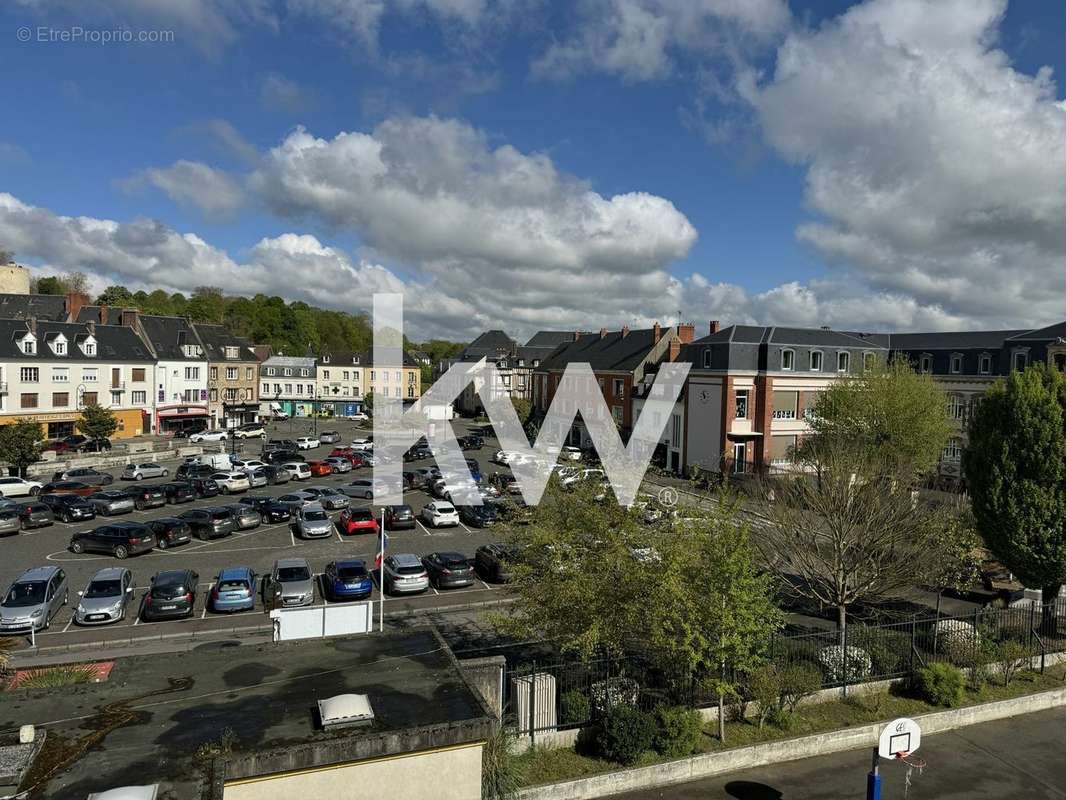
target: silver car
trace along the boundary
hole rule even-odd
[[[67,604],[69,592],[65,574],[61,568],[53,566],[31,568],[22,573],[11,586],[0,605],[0,635],[14,633],[28,633],[32,630],[40,631],[49,627],[51,620],[61,607]]]
[[[245,504],[234,504],[225,507],[232,512],[237,530],[251,530],[259,527],[262,521],[260,512],[252,506]]]
[[[296,606],[311,605],[314,600],[314,579],[313,574],[306,560],[301,558],[289,558],[276,560],[270,577],[263,582],[264,600],[269,602],[268,598],[272,597],[276,604],[283,606]]]
[[[399,553],[387,557],[384,562],[383,577],[382,581],[384,589],[387,594],[413,593],[426,591],[430,586],[428,573],[420,557],[409,553]]]
[[[352,469],[351,461],[346,458],[333,456],[323,459],[323,462],[330,466],[334,473],[338,473],[338,474],[350,472]]]
[[[159,464],[153,463],[145,463],[137,464],[131,463],[126,465],[120,477],[124,480],[133,480],[138,481],[148,478],[168,477],[170,471]]]
[[[16,504],[0,507],[0,535],[18,534],[21,528],[21,522]]]
[[[246,470],[250,487],[253,488],[259,488],[268,485],[268,476],[266,467],[258,467],[250,470]]]
[[[338,489],[331,487],[315,486],[302,491],[305,493],[313,493],[319,503],[328,511],[348,509],[350,505],[350,498]]]
[[[104,490],[91,495],[86,499],[94,508],[97,514],[107,516],[132,512],[136,506],[133,498],[125,492],[117,490]]]
[[[293,524],[297,535],[301,538],[325,538],[333,535],[333,523],[329,516],[320,504],[316,502],[302,507],[299,511]]]
[[[74,622],[79,625],[102,625],[120,621],[125,618],[128,606],[133,594],[133,577],[129,569],[115,567],[109,567],[98,571],[90,580],[85,590],[78,592],[80,599],[74,615]]]

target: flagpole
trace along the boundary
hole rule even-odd
[[[379,590],[380,594],[379,603],[379,632],[383,632],[383,619],[384,613],[385,591],[384,563],[385,541],[386,536],[385,529],[385,510],[382,506],[381,514],[380,533],[379,540],[380,544],[379,561]]]

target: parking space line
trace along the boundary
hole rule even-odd
[[[473,533],[473,531],[468,527],[464,524],[460,522],[459,525],[461,527],[468,533]]]
[[[209,602],[208,597],[210,592],[214,585],[214,582],[211,582],[208,587],[205,591],[204,607],[200,618],[203,619],[205,618],[207,613]]]
[[[479,580],[479,581],[485,589],[489,590],[493,590],[493,587],[488,584],[484,581],[483,580]]]
[[[61,633],[66,633],[70,628],[72,625],[74,621],[74,616],[71,617],[71,618],[63,629]]]
[[[416,518],[416,524],[422,529],[425,534],[430,536],[435,535],[431,531],[418,520]]]

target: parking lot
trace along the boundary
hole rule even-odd
[[[187,510],[236,503],[242,495],[221,496],[112,517],[98,517],[95,522],[53,525],[0,539],[4,555],[0,570],[0,588],[5,588],[27,568],[55,564],[65,569],[71,602],[54,617],[48,630],[36,634],[38,647],[64,645],[153,636],[204,631],[250,628],[269,624],[257,595],[255,610],[230,614],[215,614],[205,604],[217,572],[226,567],[249,566],[260,575],[269,573],[276,558],[305,558],[317,577],[332,560],[362,558],[372,569],[380,540],[373,534],[343,536],[337,529],[329,539],[303,540],[296,537],[289,523],[268,524],[209,541],[193,539],[190,543],[119,560],[107,555],[70,553],[68,546],[72,533],[114,520],[144,521],[177,515]],[[72,622],[78,594],[97,570],[118,564],[132,570],[136,587],[126,619],[104,627],[79,627]],[[155,572],[181,568],[193,569],[200,576],[194,614],[188,619],[162,622],[143,622],[138,614],[146,587]],[[436,551],[457,551],[471,557],[479,545],[507,538],[503,527],[479,529],[463,526],[435,529],[427,528],[419,520],[414,529],[388,532],[388,552],[424,555]],[[479,603],[501,598],[501,587],[478,579],[472,587],[441,590],[432,587],[422,595],[386,597],[386,613]],[[357,478],[370,476],[373,469],[366,467],[348,473],[253,489],[247,494],[276,497],[310,486],[333,486],[339,488]],[[319,420],[318,431],[334,430],[342,434],[341,442],[301,452],[309,461],[325,457],[333,446],[349,445],[354,437],[371,432],[346,421]],[[267,438],[293,438],[311,433],[309,419],[270,424]],[[496,440],[489,438],[481,451],[467,451],[467,457],[477,459],[485,476],[508,470],[489,462],[496,449]],[[424,490],[406,490],[404,498],[417,515],[431,498]],[[262,443],[251,439],[242,447],[245,458],[257,457]],[[351,507],[371,507],[380,521],[380,509],[367,500],[350,498]],[[172,480],[178,465],[177,461],[167,463],[171,477],[141,482],[148,485]],[[118,479],[122,467],[107,470],[117,477],[111,488],[135,485]],[[464,435],[469,427],[465,422],[455,421],[456,435]],[[320,586],[316,586],[315,603],[324,602]],[[413,463],[409,468],[431,466],[430,460]],[[371,599],[377,601],[380,596],[376,586]]]

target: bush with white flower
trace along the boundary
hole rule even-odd
[[[594,709],[601,712],[616,705],[623,704],[636,707],[639,695],[639,685],[634,679],[619,676],[592,683],[590,690],[590,698]]]
[[[823,648],[819,653],[818,659],[827,683],[857,683],[869,678],[872,668],[871,658],[865,650],[852,646],[844,647],[840,645],[834,645]]]

